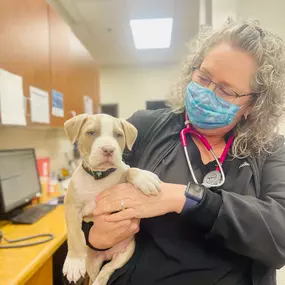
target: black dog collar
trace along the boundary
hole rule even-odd
[[[96,180],[98,180],[102,179],[106,177],[112,173],[117,169],[115,168],[111,168],[105,171],[95,171],[91,170],[88,166],[87,168],[83,163],[82,165],[83,169],[89,174]]]

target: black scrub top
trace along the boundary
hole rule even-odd
[[[242,256],[227,249],[221,244],[221,241],[207,240],[205,232],[176,213],[169,213],[163,216],[146,219],[141,220],[141,239],[143,245],[137,246],[141,252],[136,261],[136,266],[127,274],[122,276],[113,282],[112,285],[126,284],[143,285],[159,284],[164,285],[252,285],[250,276],[252,259]],[[169,183],[186,184],[190,181],[193,181],[185,157],[184,151],[180,143],[162,161],[154,171],[162,181]],[[251,187],[254,192],[254,187],[249,167],[240,170],[240,166],[243,161],[227,157],[223,165],[223,167],[226,177],[226,183],[221,187],[225,190],[242,194],[244,187]],[[197,178],[198,182],[202,182],[203,178],[209,171],[214,170],[216,166],[214,161],[204,165],[201,159],[200,153],[193,140],[189,138],[187,147],[194,171]]]

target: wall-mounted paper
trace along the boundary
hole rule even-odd
[[[84,112],[87,114],[93,115],[93,100],[88,96],[84,96]]]
[[[52,115],[53,115],[57,117],[64,117],[63,99],[63,94],[55,90],[52,90]]]
[[[31,116],[31,121],[33,122],[50,124],[49,101],[49,96],[48,92],[42,90],[34,87],[30,86],[30,96]]]
[[[26,120],[24,104],[23,80],[22,76],[15,75],[0,68],[0,102],[1,120],[2,124],[15,125],[26,125]]]

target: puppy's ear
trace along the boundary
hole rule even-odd
[[[82,127],[83,125],[86,121],[88,117],[88,115],[86,114],[81,114],[70,119],[64,123],[64,126],[65,132],[67,136],[72,143],[75,143],[78,138],[79,135]]]
[[[131,124],[125,120],[120,120],[121,122],[122,127],[124,131],[126,140],[126,145],[129,150],[132,150],[133,145],[137,137],[138,132],[136,128]]]

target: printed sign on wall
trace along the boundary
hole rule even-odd
[[[55,90],[52,90],[52,115],[58,117],[64,117],[63,99],[63,94]]]

